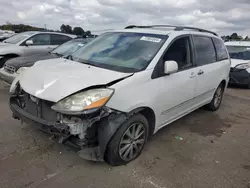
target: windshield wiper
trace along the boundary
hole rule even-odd
[[[51,54],[54,54],[60,57],[64,55],[61,54],[56,52],[51,52]]]
[[[80,60],[76,60],[79,62],[87,65],[98,67],[100,67],[100,66],[89,62],[86,60],[78,59]]]

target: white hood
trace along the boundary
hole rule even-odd
[[[14,44],[0,42],[0,56],[3,55],[11,53],[17,53],[18,55],[19,51],[19,48],[17,47],[20,47]]]
[[[249,63],[250,61],[250,60],[246,60],[236,59],[231,59],[231,68],[233,68],[238,65],[241,64],[245,63]]]
[[[23,89],[28,93],[38,98],[50,101],[57,102],[62,99],[76,92],[91,86],[102,85],[109,83],[118,79],[126,77],[131,75],[134,73],[123,73],[109,70],[101,68],[95,67],[72,61],[60,58],[54,59],[41,61],[37,62],[34,66],[26,70],[20,78],[20,84]]]

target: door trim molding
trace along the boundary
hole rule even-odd
[[[171,108],[161,112],[161,115],[165,115],[165,114],[178,108],[195,99],[204,95],[205,95],[210,92],[215,90],[216,89],[211,89],[213,90],[210,90],[197,96],[186,101],[175,106]]]

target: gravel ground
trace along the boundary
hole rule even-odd
[[[147,145],[140,157],[126,166],[116,167],[112,167],[104,163],[85,161],[78,157],[74,151],[66,146],[58,144],[55,140],[50,139],[48,135],[38,130],[33,126],[22,124],[19,121],[12,119],[10,111],[8,107],[8,88],[4,87],[4,83],[0,83],[0,188],[29,188],[33,187],[42,188],[70,188],[93,188],[99,187],[104,188],[134,187],[157,188],[187,188],[191,187],[206,188],[250,188],[250,94],[250,90],[235,88],[231,88],[226,91],[221,108],[216,112],[211,112],[200,109],[170,125],[158,132]],[[181,136],[184,140],[176,140],[174,136]]]

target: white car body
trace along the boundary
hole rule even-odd
[[[23,39],[16,43],[7,43],[5,42],[11,39],[11,37],[2,42],[0,42],[0,60],[5,56],[9,55],[13,56],[13,55],[17,57],[18,56],[28,55],[32,54],[49,52],[50,51],[59,45],[57,43],[57,45],[50,43],[49,43],[45,45],[26,45],[25,42],[33,38],[38,35],[48,35],[51,37],[50,38],[55,35],[58,36],[66,37],[70,39],[76,38],[76,36],[62,33],[51,32],[31,31],[29,32],[25,32],[18,34],[17,34],[12,37],[17,37],[18,35],[22,35],[24,36]]]
[[[231,59],[230,82],[229,80],[230,85],[231,84],[235,84],[239,85],[246,86],[249,88],[250,88],[250,41],[228,41],[230,42],[225,42],[225,44],[228,49]]]
[[[240,47],[249,47],[249,51],[250,49],[250,41],[228,41],[230,42],[225,42],[226,47],[227,46]],[[246,63],[249,63],[250,61],[250,60],[246,60],[238,59],[231,58],[231,67],[234,68],[238,65]],[[250,68],[246,69],[247,71],[248,72],[250,73]]]
[[[229,80],[230,62],[227,54],[225,59],[201,66],[193,66],[185,70],[176,72],[168,75],[153,77],[155,68],[164,53],[174,41],[181,37],[187,37],[193,43],[193,36],[206,37],[210,39],[214,38],[221,41],[219,37],[209,33],[203,32],[182,30],[182,31],[151,29],[127,29],[115,32],[132,33],[145,33],[163,35],[168,35],[168,38],[146,68],[145,70],[133,73],[124,73],[91,66],[69,60],[61,59],[48,60],[42,63],[37,62],[35,65],[27,70],[13,83],[11,91],[13,93],[15,84],[19,82],[24,91],[36,98],[57,103],[65,98],[88,88],[105,86],[115,91],[109,101],[105,105],[107,108],[127,114],[138,111],[145,108],[150,109],[153,113],[155,121],[153,128],[152,133],[156,133],[158,130],[185,115],[211,102],[214,96],[216,90],[221,83],[225,89]]]

